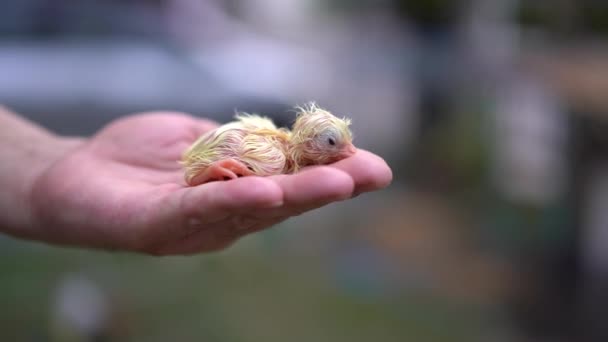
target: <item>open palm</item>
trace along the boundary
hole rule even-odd
[[[201,134],[215,127],[215,123],[178,113],[150,113],[131,116],[116,120],[43,172],[34,186],[31,199],[35,224],[45,227],[47,241],[82,246],[136,251],[154,254],[188,254],[225,248],[242,236],[271,226],[290,217],[335,201],[347,199],[358,193],[380,189],[388,185],[392,177],[390,169],[382,159],[366,151],[358,151],[355,156],[329,166],[313,167],[296,174],[267,177],[245,177],[223,182],[213,182],[193,187],[186,186],[179,161],[182,152]]]

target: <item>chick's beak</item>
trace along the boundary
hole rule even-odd
[[[343,151],[342,149],[341,157],[346,158],[347,158],[354,155],[357,151],[356,147],[351,143],[347,144],[349,145],[344,146]]]

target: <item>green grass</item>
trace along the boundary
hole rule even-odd
[[[418,291],[403,291],[375,296],[362,296],[346,291],[327,270],[323,257],[298,257],[240,247],[218,254],[185,258],[160,258],[56,248],[10,240],[5,240],[0,255],[0,340],[24,341],[36,336],[47,336],[54,290],[65,275],[73,273],[82,274],[96,282],[119,310],[121,325],[117,341],[233,341],[238,342],[261,341],[448,341],[475,341],[485,322],[481,311]]]

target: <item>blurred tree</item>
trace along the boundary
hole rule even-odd
[[[450,30],[460,17],[464,6],[469,1],[459,0],[454,1],[450,0],[417,0],[413,1],[407,0],[393,0],[396,8],[399,12],[403,16],[414,23],[416,27],[422,31]]]
[[[608,2],[599,0],[570,0],[548,1],[521,1],[517,15],[517,21],[525,27],[539,29],[561,36],[569,36],[573,38],[579,37],[584,34],[604,36],[608,35]]]

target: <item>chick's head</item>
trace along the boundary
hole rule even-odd
[[[352,142],[352,133],[349,127],[351,123],[349,119],[336,117],[328,111],[322,109],[313,104],[301,109],[292,128],[292,134],[290,150],[290,154],[296,165],[295,167],[316,164],[327,164],[352,156],[356,150]]]

